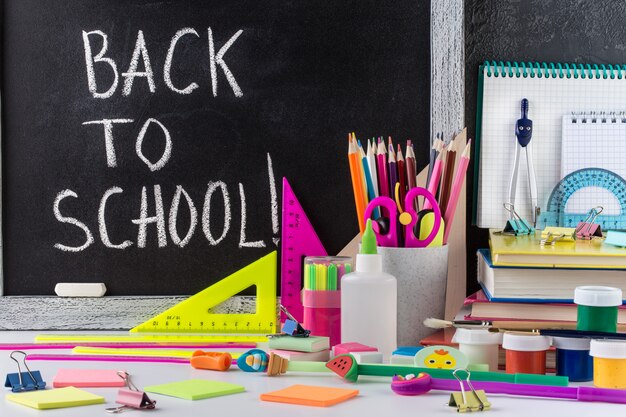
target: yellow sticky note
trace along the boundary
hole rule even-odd
[[[63,388],[34,391],[5,395],[7,400],[26,406],[37,409],[46,409],[63,408],[105,403],[105,398],[83,390],[73,387],[67,387]]]

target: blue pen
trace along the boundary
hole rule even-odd
[[[362,146],[360,140],[358,140],[359,154],[361,158],[364,174],[366,182],[368,198],[368,203],[373,200],[376,196],[374,189],[371,173],[370,173],[368,161]],[[380,216],[377,208],[373,215],[377,218]]]

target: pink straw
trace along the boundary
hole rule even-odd
[[[178,343],[176,344],[150,343],[70,343],[48,344],[34,344],[30,343],[16,344],[7,343],[9,344],[0,343],[0,350],[35,350],[40,349],[44,350],[51,349],[72,349],[79,346],[84,347],[115,348],[138,349],[220,349],[229,349],[234,348],[251,349],[256,348],[256,343],[221,343],[191,344]]]

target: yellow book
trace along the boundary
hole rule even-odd
[[[537,231],[534,235],[522,236],[511,236],[498,233],[498,229],[490,229],[490,246],[493,265],[502,266],[527,266],[553,268],[583,268],[596,269],[600,268],[615,269],[626,269],[626,249],[604,244],[602,239],[568,241],[560,241],[553,245],[540,246],[541,232]]]
[[[7,400],[26,406],[37,409],[46,409],[63,408],[105,403],[104,397],[96,395],[86,391],[73,387],[66,387],[64,388],[40,390],[6,395]]]

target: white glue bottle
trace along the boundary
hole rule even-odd
[[[371,225],[371,220],[368,219],[366,228],[362,238],[360,253],[356,255],[356,265],[355,272],[347,274],[341,279],[341,335],[342,343],[355,342],[378,348],[383,356],[383,360],[388,361],[397,346],[397,281],[395,277],[382,271],[382,257],[377,253],[376,238]]]

